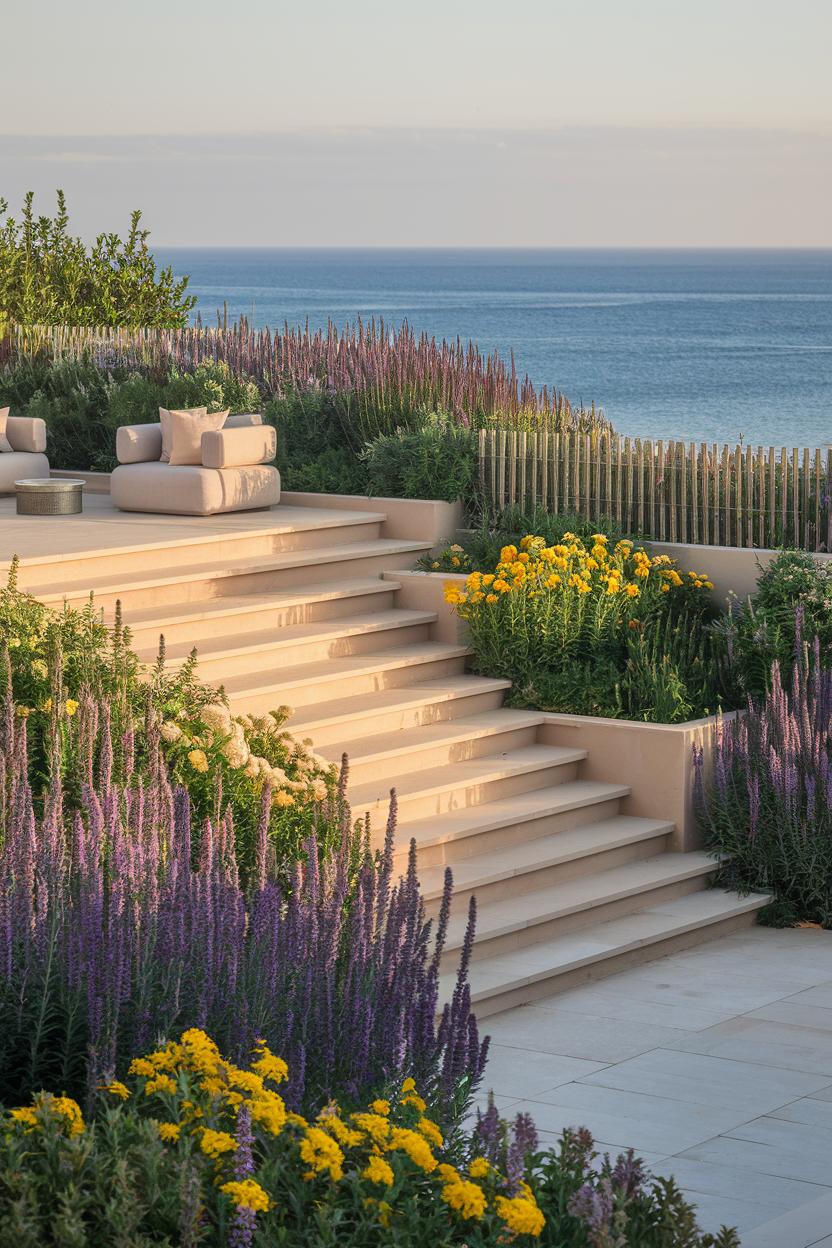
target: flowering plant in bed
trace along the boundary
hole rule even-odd
[[[283,727],[291,709],[284,706],[260,717],[231,716],[223,692],[201,683],[195,654],[177,668],[167,666],[163,644],[156,664],[144,672],[130,646],[130,636],[117,611],[114,628],[106,627],[92,600],[82,609],[52,610],[18,588],[16,560],[6,586],[0,592],[0,642],[5,643],[15,716],[27,720],[29,775],[36,795],[49,786],[53,770],[59,768],[67,799],[75,801],[88,770],[88,743],[76,717],[83,691],[99,705],[112,744],[111,773],[114,783],[147,772],[150,735],[159,745],[173,780],[187,784],[197,824],[229,804],[234,814],[238,864],[245,876],[251,865],[264,785],[272,790],[270,833],[278,860],[289,869],[314,825],[322,844],[332,841],[321,818],[322,802],[335,790],[336,769],[311,751],[308,742],[298,741]]]
[[[0,1132],[0,1240],[28,1248],[64,1244],[63,1222],[70,1221],[76,1241],[107,1248],[128,1244],[205,1245],[209,1248],[261,1248],[302,1243],[307,1248],[427,1248],[497,1248],[511,1244],[559,1248],[738,1248],[736,1233],[703,1234],[673,1179],[652,1179],[632,1152],[599,1161],[587,1130],[566,1131],[556,1147],[539,1152],[536,1132],[527,1115],[518,1114],[513,1125],[500,1120],[492,1104],[473,1131],[448,1133],[433,1119],[413,1077],[395,1080],[354,1110],[330,1100],[304,1117],[288,1108],[284,1090],[292,1069],[261,1040],[237,1063],[226,1059],[206,1032],[192,1028],[131,1062],[124,1080],[103,1080],[90,1117],[70,1098],[42,1093],[6,1113]]]
[[[452,583],[446,587],[446,599],[467,623],[477,671],[509,678],[514,682],[513,702],[546,710],[672,722],[717,710],[724,696],[715,639],[708,626],[714,612],[707,575],[692,571],[685,574],[668,555],[651,556],[627,538],[612,545],[605,534],[597,533],[588,543],[568,532],[561,542],[550,545],[541,536],[525,535],[518,545],[504,545],[494,571],[469,573],[464,586]]]
[[[412,1076],[400,1079],[352,1112],[332,1099],[307,1118],[289,1110],[283,1094],[290,1068],[261,1040],[239,1065],[225,1058],[205,1031],[193,1028],[132,1062],[125,1080],[107,1080],[101,1084],[98,1122],[87,1125],[78,1105],[67,1098],[37,1094],[31,1104],[14,1108],[5,1116],[5,1141],[0,1146],[0,1191],[5,1183],[12,1197],[35,1184],[14,1169],[13,1160],[28,1151],[27,1172],[52,1168],[50,1204],[61,1184],[59,1158],[77,1174],[81,1169],[85,1136],[116,1133],[132,1122],[134,1139],[142,1122],[150,1126],[143,1145],[150,1160],[163,1153],[170,1178],[158,1166],[147,1166],[163,1190],[157,1193],[139,1191],[138,1217],[145,1213],[144,1232],[166,1233],[172,1242],[199,1209],[200,1237],[190,1241],[219,1245],[304,1243],[310,1245],[432,1244],[482,1246],[504,1242],[533,1243],[546,1222],[525,1179],[511,1180],[483,1156],[472,1155],[470,1144],[450,1146],[440,1125],[431,1118]],[[178,1187],[180,1200],[169,1200]]]
[[[805,920],[832,929],[832,670],[823,661],[822,643],[816,636],[811,648],[802,642],[803,614],[799,608],[790,626],[795,638],[795,654],[786,677],[776,660],[771,667],[768,692],[762,697],[748,697],[747,714],[722,724],[715,743],[710,776],[705,777],[701,750],[696,754],[698,815],[707,845],[719,858],[719,882],[726,888],[772,894],[772,902],[762,913],[762,920],[781,927]]]
[[[59,749],[62,734],[73,733],[79,765],[75,795],[66,787],[57,766],[40,801],[35,801],[28,778],[28,720],[15,715],[10,695],[0,696],[0,1100],[8,1102],[46,1086],[84,1097],[105,1071],[122,1072],[130,1056],[158,1036],[195,1024],[209,1026],[228,1053],[239,1056],[260,1036],[285,1054],[292,1067],[286,1098],[294,1108],[338,1094],[356,1098],[408,1071],[449,1116],[462,1111],[484,1068],[486,1053],[471,1012],[467,974],[476,917],[472,902],[455,991],[439,1017],[439,969],[451,903],[452,883],[448,872],[435,938],[425,918],[413,851],[405,878],[393,880],[394,805],[382,855],[371,855],[362,830],[355,831],[343,787],[317,807],[327,841],[338,828],[338,846],[328,851],[312,830],[302,845],[299,859],[286,866],[269,835],[273,789],[264,782],[250,870],[241,880],[233,808],[227,804],[194,827],[188,788],[172,783],[156,726],[148,726],[144,773],[133,770],[134,751],[124,748],[123,781],[114,779],[114,744],[107,708],[82,689],[71,722],[51,716],[48,752]]]

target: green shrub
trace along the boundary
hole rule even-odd
[[[280,471],[282,488],[286,490],[328,493],[366,494],[367,473],[360,459],[361,446],[343,420],[343,412],[335,397],[320,388],[311,388],[302,392],[292,390],[282,397],[272,399],[265,407],[264,418],[277,428],[277,465]]]
[[[186,294],[188,279],[175,280],[170,267],[158,271],[147,241],[150,232],[140,227],[141,212],[133,211],[126,240],[111,232],[99,234],[89,251],[81,239],[71,237],[64,193],[58,190],[55,219],[34,215],[32,191],[26,195],[20,221],[8,216],[8,203],[0,198],[0,310],[19,325],[75,325],[174,328],[184,326],[197,298]]]
[[[818,638],[822,661],[832,663],[832,563],[822,563],[809,553],[798,551],[782,551],[760,575],[755,592],[744,604],[731,603],[727,618],[718,628],[724,639],[728,662],[735,680],[744,693],[762,695],[770,688],[772,665],[776,660],[786,681],[795,656],[796,614],[799,609],[803,637]]]
[[[416,428],[398,429],[392,434],[380,436],[367,445],[362,457],[367,469],[368,492],[374,496],[412,499],[432,498],[449,502],[464,501],[473,512],[478,472],[478,458],[476,436],[472,431],[453,422],[445,413],[424,413]]]

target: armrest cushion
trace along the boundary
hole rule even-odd
[[[241,427],[262,426],[263,422],[262,414],[256,413],[236,413],[228,416],[223,427],[224,429]]]
[[[116,456],[119,463],[124,464],[161,460],[162,446],[161,424],[157,423],[136,424],[118,427],[116,439]]]
[[[249,466],[270,462],[276,455],[276,430],[271,426],[248,426],[207,432],[202,435],[201,444],[203,466],[216,469]]]
[[[46,451],[47,433],[45,421],[41,418],[33,418],[9,416],[7,420],[6,435],[11,446],[14,451],[37,453],[42,453]]]

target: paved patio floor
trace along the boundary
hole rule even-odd
[[[485,1080],[508,1118],[520,1110],[531,1112],[546,1143],[567,1126],[585,1125],[594,1133],[600,1152],[634,1148],[657,1174],[673,1174],[698,1211],[702,1228],[714,1231],[722,1224],[735,1225],[750,1248],[801,1248],[832,1243],[832,932],[808,929],[780,930],[752,928],[531,1005],[513,1009],[483,1021],[493,1043]]]

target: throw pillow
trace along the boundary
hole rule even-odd
[[[182,465],[202,465],[201,439],[204,432],[221,430],[229,414],[227,409],[221,412],[207,413],[195,413],[187,411],[172,411],[169,414],[171,439],[169,462],[171,466]]]

